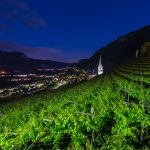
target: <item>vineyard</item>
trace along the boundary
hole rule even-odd
[[[82,83],[64,91],[59,91],[53,94],[46,93],[38,96],[34,96],[23,102],[19,103],[0,105],[0,149],[5,150],[11,150],[22,149],[26,150],[49,149],[56,149],[73,150],[71,149],[81,150],[85,149],[90,150],[100,149],[129,150],[139,149],[148,150],[150,147],[150,58],[140,58],[132,61],[126,65],[101,76],[98,76],[92,80]]]

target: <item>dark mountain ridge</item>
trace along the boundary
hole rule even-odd
[[[79,67],[89,69],[97,68],[99,60],[99,57],[102,56],[102,62],[104,66],[104,71],[107,71],[111,69],[127,62],[131,59],[135,58],[136,50],[138,49],[140,50],[142,45],[146,42],[150,41],[150,25],[141,29],[131,32],[126,35],[120,37],[116,40],[98,50],[94,55],[84,62],[78,64]]]
[[[59,62],[48,60],[41,60],[29,58],[24,54],[20,52],[8,52],[0,51],[0,68],[3,69],[14,70],[18,69],[19,70],[28,71],[36,69],[41,67],[46,68],[62,68],[67,66],[72,67],[72,66],[76,66],[80,68],[96,70],[97,68],[100,56],[102,57],[102,62],[104,69],[104,71],[108,71],[113,68],[123,64],[134,58],[135,58],[136,50],[138,49],[140,50],[142,45],[146,42],[150,41],[150,25],[141,29],[131,32],[126,35],[120,37],[116,40],[98,50],[93,56],[88,59],[84,59],[80,60],[78,64],[74,63],[71,64],[67,63]]]
[[[3,69],[11,71],[17,70],[24,71],[29,71],[43,67],[41,68],[62,68],[68,66],[72,66],[73,64],[66,63],[53,61],[49,60],[43,60],[28,58],[24,53],[13,51],[15,52],[8,52],[0,51],[0,68]]]

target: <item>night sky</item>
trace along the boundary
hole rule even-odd
[[[24,52],[28,56],[33,58],[54,60],[66,62],[72,62],[77,61],[82,58],[88,58],[96,52],[100,48],[104,46],[114,40],[120,36],[150,24],[150,0],[81,0],[0,0],[0,49],[6,51],[17,51]]]

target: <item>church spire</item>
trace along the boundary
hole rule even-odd
[[[99,64],[99,65],[103,64],[101,62],[101,57],[100,55]]]
[[[103,67],[102,63],[101,56],[100,57],[98,67],[98,75],[103,74]]]

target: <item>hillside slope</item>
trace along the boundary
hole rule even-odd
[[[71,66],[74,64],[62,63],[64,62],[59,62],[48,60],[41,60],[28,58],[24,53],[18,52],[8,52],[0,51],[0,69],[14,70],[18,70],[16,69],[23,71],[32,71],[34,69],[41,68],[39,67],[52,68],[62,68],[67,66]]]
[[[104,70],[106,71],[118,66],[127,62],[131,59],[135,58],[136,50],[138,49],[140,50],[142,45],[146,42],[150,41],[150,26],[147,26],[143,28],[133,32],[129,33],[128,34],[121,37],[102,48],[97,51],[91,58],[83,62],[79,63],[79,67],[86,68],[93,68],[97,67],[99,60],[100,54],[102,57],[102,62],[104,66]]]
[[[128,64],[101,76],[99,76],[92,80],[74,87],[62,93],[53,96],[50,94],[32,97],[27,101],[23,103],[19,103],[0,106],[0,149],[4,150],[13,149],[56,149],[89,149],[92,147],[96,149],[120,149],[124,150],[128,149],[132,150],[137,149],[149,149],[150,145],[150,58],[144,58],[140,59],[136,59]]]

